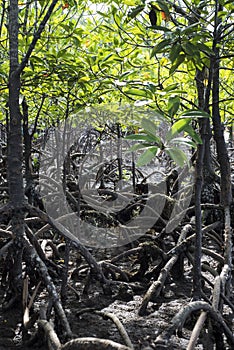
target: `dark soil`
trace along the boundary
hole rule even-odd
[[[192,289],[192,269],[190,265],[186,263],[184,276],[178,279],[169,278],[166,283],[161,294],[150,302],[145,316],[139,316],[138,311],[142,301],[143,296],[151,282],[146,280],[135,282],[129,282],[127,288],[117,285],[112,288],[112,295],[106,294],[101,285],[97,281],[93,281],[88,290],[88,294],[84,294],[83,291],[87,276],[83,273],[78,276],[74,273],[70,273],[69,285],[73,288],[68,288],[67,300],[65,304],[65,310],[73,332],[76,337],[93,337],[109,339],[122,344],[124,343],[116,327],[112,321],[94,313],[94,310],[100,310],[111,313],[117,316],[124,326],[134,346],[134,350],[149,349],[161,349],[154,344],[156,338],[161,332],[167,328],[172,318],[176,315],[179,310],[191,301]],[[1,312],[0,321],[0,350],[27,350],[31,349],[40,350],[47,350],[44,338],[36,339],[35,343],[28,346],[22,345],[21,308],[21,304],[6,312]],[[186,350],[195,320],[192,319],[187,321],[183,330],[182,334],[172,336],[170,343],[166,348],[170,349]],[[34,312],[38,309],[40,305],[45,299],[45,290],[42,290],[34,305]],[[102,261],[106,254],[110,259],[110,255],[99,251],[98,258]],[[74,265],[77,252],[72,252],[72,260]],[[196,349],[207,349],[201,344],[197,344]],[[0,290],[1,299],[3,299],[4,291],[3,285]],[[227,316],[232,318],[229,308],[227,308]],[[121,263],[121,267],[126,269],[128,264]],[[58,279],[57,284],[59,289],[60,282]],[[226,349],[230,349],[227,345]]]

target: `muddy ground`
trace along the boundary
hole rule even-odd
[[[65,305],[65,310],[73,332],[78,337],[95,337],[113,340],[124,345],[124,342],[114,324],[110,319],[106,319],[94,313],[94,309],[115,314],[123,324],[136,350],[164,349],[155,344],[155,340],[160,333],[167,328],[171,320],[177,313],[182,308],[192,300],[192,267],[185,259],[185,275],[178,279],[168,278],[161,294],[154,300],[149,303],[146,316],[139,316],[138,311],[145,293],[151,282],[143,278],[141,281],[130,282],[123,287],[117,286],[112,287],[112,294],[110,295],[103,289],[99,282],[93,281],[90,286],[86,295],[83,292],[87,277],[84,263],[83,273],[79,266],[80,275],[77,275],[77,268],[73,266],[77,253],[73,251],[73,256],[69,278],[68,296]],[[31,349],[40,350],[48,350],[42,335],[35,343],[28,346],[22,344],[21,305],[16,305],[14,308],[5,312],[1,311],[0,318],[0,350],[27,350]],[[188,319],[181,333],[173,335],[170,342],[166,348],[171,349],[186,350],[194,324],[195,318]],[[42,303],[47,301],[46,291],[42,288],[34,304],[34,311],[37,311]],[[99,252],[96,259],[102,260],[106,258],[110,259],[110,254],[105,252]],[[203,350],[208,350],[204,344],[204,333],[202,341],[196,345],[196,349]],[[227,319],[232,322],[233,315],[230,309],[225,305]],[[0,289],[0,297],[3,300],[5,290],[3,284]],[[130,268],[131,263],[122,263],[122,269]],[[58,277],[56,284],[59,290],[61,280]],[[36,330],[35,326],[30,332],[30,336]],[[208,278],[213,279],[208,274]],[[230,349],[227,344],[226,349]],[[134,265],[133,269],[138,268]]]

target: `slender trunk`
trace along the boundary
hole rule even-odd
[[[13,267],[11,270],[11,277],[10,281],[15,291],[20,294],[22,283],[22,258],[23,246],[24,224],[24,215],[23,211],[24,203],[24,189],[23,184],[22,161],[23,156],[22,145],[22,133],[21,116],[19,103],[20,85],[20,75],[18,71],[19,64],[18,57],[18,32],[19,28],[18,17],[18,0],[10,0],[9,13],[9,35],[10,57],[9,90],[9,110],[10,114],[8,138],[8,180],[10,205],[12,206],[12,230],[14,233],[14,243],[12,246],[12,251]]]
[[[203,143],[200,145],[198,145],[196,161],[195,170],[195,184],[194,189],[195,187],[195,228],[196,232],[195,245],[194,263],[193,276],[193,297],[195,301],[201,298],[202,290],[201,279],[202,281],[201,274],[201,261],[202,251],[201,253],[202,245],[202,219],[201,202],[201,198],[203,179],[203,164],[205,149],[204,141],[204,136],[206,132],[206,120],[202,119],[200,122],[200,133]]]
[[[224,127],[221,121],[220,115],[219,100],[220,90],[219,86],[220,82],[220,66],[219,47],[221,28],[221,18],[218,18],[218,11],[222,11],[222,7],[220,7],[217,0],[217,8],[216,12],[217,16],[214,34],[214,40],[213,49],[214,53],[213,64],[213,84],[212,107],[212,112],[214,133],[214,137],[217,147],[218,161],[220,165],[221,181],[221,204],[225,207],[230,205],[232,200],[231,183],[231,174],[229,158],[224,136]]]
[[[228,296],[231,294],[231,282],[232,260],[232,233],[231,222],[230,207],[232,199],[231,171],[229,158],[224,136],[224,127],[221,121],[219,103],[220,91],[219,87],[220,79],[220,58],[219,51],[220,37],[222,30],[222,20],[219,16],[219,12],[223,10],[218,0],[216,0],[215,22],[213,46],[214,56],[212,61],[213,65],[213,84],[212,107],[212,112],[214,133],[214,137],[216,144],[218,159],[220,166],[220,170],[221,182],[220,180],[221,191],[220,202],[224,209],[224,220],[225,224],[224,239],[224,253],[225,263],[228,267],[228,272],[227,283],[223,285]]]
[[[29,128],[28,119],[29,118],[28,113],[28,106],[25,98],[24,98],[22,103],[23,115],[23,128],[24,148],[24,152],[25,172],[25,180],[26,184],[25,193],[27,197],[30,204],[33,204],[33,182],[32,163],[31,159],[32,145],[32,138],[29,132]]]
[[[22,260],[24,228],[24,210],[25,204],[24,189],[22,165],[23,161],[22,130],[22,119],[19,102],[19,98],[21,83],[20,75],[26,66],[38,40],[58,1],[59,0],[53,0],[40,24],[38,29],[34,35],[33,39],[21,63],[19,65],[18,48],[19,20],[18,17],[19,13],[18,0],[10,0],[9,5],[9,19],[8,24],[10,53],[9,92],[9,102],[8,100],[10,118],[8,126],[8,165],[7,163],[9,194],[9,199],[12,210],[12,230],[14,233],[14,242],[12,246],[12,255],[13,267],[11,270],[10,282],[12,286],[11,290],[15,290],[15,296],[20,295],[22,288]]]
[[[202,141],[202,145],[198,145],[196,158],[195,171],[195,187],[194,185],[195,193],[195,226],[196,232],[194,260],[193,279],[193,296],[194,300],[200,299],[202,294],[201,278],[202,236],[202,213],[201,208],[202,194],[202,190],[204,177],[204,173],[207,173],[206,169],[211,169],[210,141],[210,123],[208,118],[204,118],[199,121],[199,130]],[[208,112],[208,105],[210,92],[211,78],[209,79],[207,87],[205,87],[204,83],[205,67],[202,71],[197,68],[196,77],[196,81],[199,105],[200,109]]]

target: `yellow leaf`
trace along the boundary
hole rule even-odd
[[[137,2],[138,1],[132,0],[123,0],[124,4],[128,5],[129,6],[135,6]]]
[[[164,65],[168,64],[168,59],[166,57],[162,57],[161,61],[160,59],[160,65],[162,66],[166,66]]]
[[[84,76],[82,77],[77,81],[80,82],[86,82],[90,81],[90,78],[88,76]]]

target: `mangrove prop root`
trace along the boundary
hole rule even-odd
[[[110,340],[103,339],[97,338],[88,337],[86,338],[78,338],[74,340],[72,340],[63,345],[59,350],[131,350],[133,349]]]
[[[146,293],[144,297],[141,305],[138,311],[139,316],[143,316],[146,312],[147,307],[149,302],[154,296],[158,296],[161,291],[163,287],[167,277],[170,271],[176,262],[178,258],[179,254],[175,253],[174,254],[169,260],[161,271],[157,281],[153,282],[149,289]],[[185,225],[182,231],[178,241],[178,246],[185,239],[187,235],[191,230],[191,225],[187,224],[188,225]]]
[[[234,347],[234,338],[232,332],[226,324],[223,319],[220,313],[217,311],[210,305],[206,302],[202,301],[195,301],[190,303],[179,311],[173,318],[170,323],[169,328],[159,335],[156,340],[156,344],[167,344],[172,336],[178,329],[182,329],[186,319],[190,316],[192,312],[200,310],[208,312],[209,316],[216,322],[220,325],[227,338],[228,343]]]

